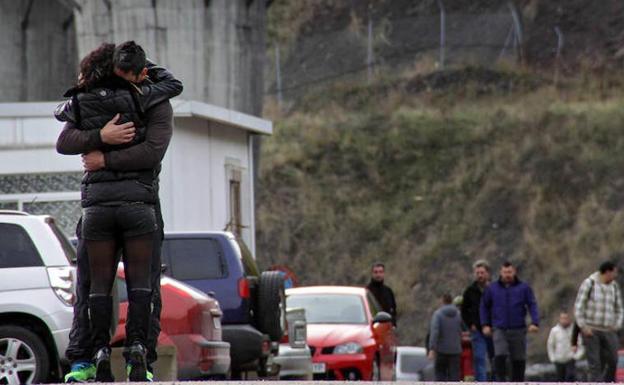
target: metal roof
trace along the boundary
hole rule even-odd
[[[213,121],[233,126],[258,134],[272,135],[273,125],[271,121],[247,114],[206,103],[200,101],[172,99],[171,102],[174,112],[174,117],[194,117]],[[53,118],[53,112],[61,101],[54,102],[32,102],[0,103],[0,118],[37,118],[46,117]]]

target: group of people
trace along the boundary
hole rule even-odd
[[[160,328],[160,253],[163,236],[163,222],[159,204],[158,181],[161,164],[171,138],[173,126],[173,111],[169,99],[182,93],[183,84],[165,69],[149,62],[143,49],[133,41],[117,45],[104,43],[80,61],[78,82],[64,95],[70,99],[57,108],[54,116],[65,124],[57,142],[57,152],[67,155],[82,154],[84,173],[81,185],[82,216],[77,226],[77,297],[67,356],[72,368],[65,378],[65,382],[114,382],[111,367],[111,330],[114,326],[112,291],[119,261],[123,261],[129,301],[124,352],[128,381],[152,381],[152,365],[156,360],[156,346]]]
[[[540,325],[539,311],[535,296],[530,286],[518,278],[516,267],[510,262],[504,262],[500,267],[498,280],[492,282],[490,265],[484,260],[478,260],[473,265],[474,281],[466,288],[456,307],[450,294],[442,295],[442,306],[435,311],[431,319],[428,342],[429,356],[433,359],[436,381],[460,381],[460,359],[462,351],[462,333],[470,333],[475,381],[504,381],[524,382],[527,351],[527,333],[538,333]],[[548,357],[555,365],[559,381],[576,381],[575,363],[585,355],[589,366],[588,380],[598,382],[614,382],[616,373],[619,342],[617,331],[621,328],[624,317],[620,288],[616,281],[617,267],[612,261],[601,263],[600,268],[581,283],[574,305],[575,323],[567,311],[561,311],[558,322],[550,331],[547,343]],[[527,327],[527,315],[531,320]]]

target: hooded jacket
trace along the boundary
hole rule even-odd
[[[135,137],[130,143],[122,145],[103,145],[101,150],[105,152],[117,150],[138,144],[145,140],[146,129],[144,120],[144,111],[163,101],[180,94],[183,88],[181,82],[165,69],[149,63],[148,68],[148,77],[156,83],[147,81],[138,86],[115,76],[105,78],[89,89],[75,87],[66,92],[65,96],[71,96],[70,100],[58,106],[54,116],[59,120],[73,123],[77,128],[88,131],[99,130],[119,112],[120,116],[118,123],[134,122],[136,128]],[[119,204],[125,202],[141,202],[153,204],[157,202],[157,190],[155,184],[159,169],[149,169],[137,171],[114,171],[105,169],[84,173],[81,188],[81,200],[82,208],[100,204]]]
[[[455,305],[449,304],[443,306],[434,312],[432,318],[430,327],[429,348],[437,353],[448,354],[461,354],[462,350],[461,344],[462,322],[460,314]]]
[[[532,290],[529,285],[516,278],[510,285],[506,286],[500,279],[490,284],[484,292],[480,306],[480,321],[483,326],[491,326],[501,329],[518,329],[526,327],[526,317],[528,312],[531,316],[532,324],[539,326],[539,316],[537,303]]]

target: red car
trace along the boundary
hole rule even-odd
[[[225,379],[230,367],[230,347],[228,343],[222,341],[220,320],[222,315],[218,302],[213,298],[181,282],[163,275],[161,282],[162,311],[161,316],[161,332],[159,336],[159,344],[175,345],[177,350],[178,379],[216,378]],[[119,315],[119,322],[114,336],[111,342],[112,346],[120,346],[125,338],[125,327],[128,305],[125,281],[122,268],[118,271]]]
[[[624,383],[624,350],[618,350],[618,359],[616,373],[616,382],[619,383]]]
[[[368,290],[360,287],[318,286],[294,288],[286,290],[287,299],[289,308],[304,308],[307,324],[307,341],[312,353],[314,379],[357,380],[377,380],[389,381],[393,379],[396,347],[396,338],[391,316],[387,313],[380,311],[380,306]]]

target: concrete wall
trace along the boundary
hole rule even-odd
[[[252,197],[250,171],[252,165],[248,146],[249,134],[245,131],[236,129],[214,122],[192,118],[177,118],[175,134],[163,162],[160,193],[166,230],[184,231],[199,230],[224,230],[230,221],[229,204],[229,178],[233,169],[241,172],[241,192],[242,236],[248,246],[254,251],[254,228],[252,208]]]
[[[47,0],[0,0],[0,64],[0,102],[59,100],[67,87],[76,79],[78,58],[72,9],[64,5],[65,1]]]
[[[46,100],[58,100],[64,89],[74,82],[78,60],[101,43],[134,40],[143,45],[151,58],[169,67],[185,84],[184,98],[201,101],[260,116],[262,105],[266,0],[0,0],[0,53],[0,102]]]

